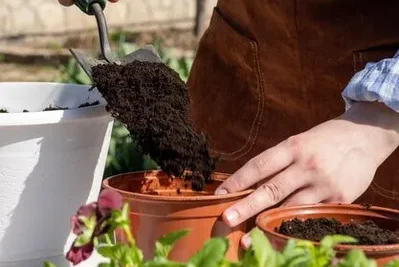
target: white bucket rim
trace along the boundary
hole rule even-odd
[[[65,123],[72,121],[89,119],[94,118],[109,117],[111,121],[113,119],[106,110],[106,103],[100,103],[99,105],[79,108],[73,108],[65,110],[33,111],[29,112],[7,113],[0,113],[0,126],[38,125]],[[92,86],[88,85],[85,85],[69,83],[43,82],[0,82],[0,85],[15,84],[27,85],[31,84],[51,86],[61,86],[59,85],[67,86],[80,87],[87,90]]]

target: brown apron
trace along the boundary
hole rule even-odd
[[[213,14],[210,26],[202,38],[188,83],[192,100],[192,113],[197,127],[208,135],[214,154],[219,157],[217,167],[218,171],[234,172],[251,158],[282,141],[292,135],[300,133],[320,123],[344,113],[344,103],[341,96],[341,92],[354,74],[364,68],[367,62],[374,62],[387,57],[392,57],[399,48],[399,30],[398,25],[399,1],[393,0],[219,0]],[[369,189],[359,201],[390,207],[399,208],[399,151],[396,151],[378,170],[374,180]]]

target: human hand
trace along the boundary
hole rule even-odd
[[[356,103],[349,110],[339,117],[321,124],[305,132],[289,138],[276,146],[265,151],[251,160],[224,182],[217,190],[216,194],[232,193],[246,189],[256,184],[260,185],[253,193],[226,210],[222,216],[225,223],[231,227],[235,226],[264,210],[277,204],[288,205],[310,204],[328,202],[348,203],[353,201],[361,195],[369,186],[379,165],[399,146],[399,114],[378,103]],[[247,234],[242,240],[242,244],[245,248],[249,246],[250,239]]]
[[[58,0],[60,4],[65,6],[69,6],[73,5],[75,1],[73,0]],[[119,1],[120,0],[107,0],[110,2],[115,3]]]

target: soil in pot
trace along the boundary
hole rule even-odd
[[[90,102],[86,102],[78,106],[78,108],[88,107],[93,106],[99,105],[100,103],[99,101],[95,101],[91,103]]]
[[[394,231],[382,228],[375,223],[374,221],[370,220],[359,222],[355,222],[344,224],[333,218],[311,218],[304,220],[296,219],[282,221],[281,226],[275,230],[281,234],[292,237],[314,241],[320,241],[324,236],[336,234],[345,235],[354,237],[358,241],[357,245],[376,245],[399,244],[399,230]]]
[[[186,84],[181,80],[180,75],[164,64],[158,63],[135,61],[126,65],[106,64],[94,66],[92,75],[93,84],[100,92],[108,103],[107,108],[111,115],[123,123],[138,142],[144,153],[150,156],[166,174],[176,177],[181,177],[186,170],[192,171],[188,178],[192,180],[191,188],[198,191],[202,190],[206,182],[211,181],[211,173],[214,169],[214,161],[210,154],[207,141],[204,135],[195,131],[189,110],[190,100]]]
[[[66,107],[62,107],[54,106],[50,105],[50,106],[44,109],[43,111],[47,111],[60,110],[67,110],[70,108]],[[100,103],[99,101],[95,101],[91,103],[90,102],[86,102],[78,106],[78,108],[82,108],[87,107],[99,105]]]
[[[61,107],[49,105],[48,107],[43,110],[44,111],[61,110],[67,110],[70,108],[66,107]],[[99,101],[95,101],[91,103],[90,102],[86,102],[78,106],[78,108],[82,108],[87,107],[99,105],[100,103]],[[4,109],[0,109],[0,113],[9,113],[8,110]],[[25,109],[21,112],[25,113],[29,112],[29,111]]]
[[[50,106],[44,109],[43,111],[47,111],[60,110],[66,110],[69,108],[67,107],[62,107],[54,106],[50,105]]]

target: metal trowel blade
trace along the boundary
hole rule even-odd
[[[133,52],[121,59],[116,60],[116,64],[124,65],[132,62],[136,60],[140,61],[162,63],[162,60],[152,45],[147,45]],[[92,77],[92,68],[99,64],[108,64],[107,60],[101,60],[92,58],[81,52],[75,49],[70,49],[71,53],[78,63],[83,69],[90,78]]]

